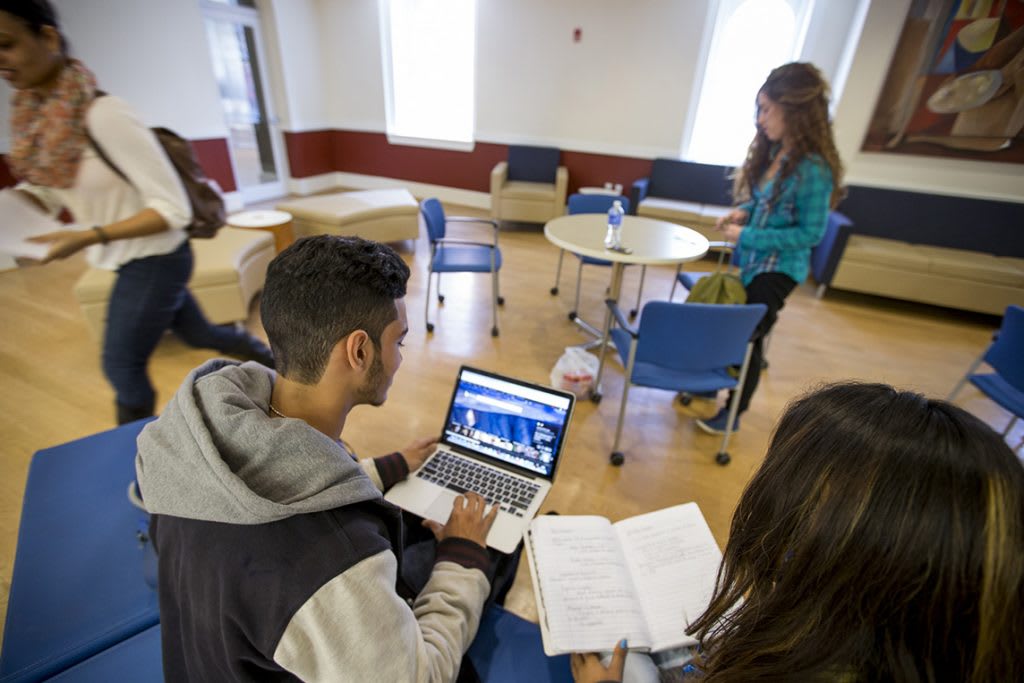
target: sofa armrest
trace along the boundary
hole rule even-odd
[[[568,184],[568,169],[564,166],[559,166],[556,173],[555,194],[555,203],[556,215],[560,215],[565,213]]]
[[[507,180],[508,168],[508,161],[499,161],[494,167],[491,172],[490,179],[490,191],[493,196],[499,192]]]
[[[650,177],[635,180],[632,186],[630,214],[636,215],[640,202],[647,196],[649,185]]]
[[[830,211],[825,233],[820,243],[812,249],[811,258],[811,267],[815,280],[822,285],[830,285],[844,251],[852,229],[852,221],[844,215],[836,211]]]

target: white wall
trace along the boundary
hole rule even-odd
[[[545,143],[566,149],[647,157],[677,154],[698,68],[697,58],[711,0],[633,0],[478,0],[478,140]],[[104,88],[128,98],[150,124],[165,123],[191,138],[226,137],[197,0],[56,0],[74,50],[96,71]],[[261,0],[275,98],[285,131],[333,128],[383,132],[385,124],[377,0]],[[837,140],[851,183],[1024,201],[1024,165],[859,152],[860,147],[910,0],[871,0],[835,117]],[[834,69],[858,0],[819,1],[805,52],[828,72]],[[9,117],[0,105],[0,124],[6,136]],[[582,42],[572,43],[573,28],[582,28]],[[10,90],[3,84],[0,96],[6,100]]]
[[[126,99],[149,125],[165,125],[187,138],[196,139],[226,137],[227,133],[220,105],[201,13],[195,0],[167,2],[163,0],[56,0],[55,4],[62,22],[63,31],[71,43],[72,53],[82,59],[96,75],[102,89]]]

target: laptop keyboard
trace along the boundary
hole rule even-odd
[[[506,474],[497,469],[485,466],[468,459],[440,451],[416,473],[421,478],[460,493],[471,491],[478,493],[486,499],[489,504],[498,503],[501,509],[516,516],[522,517],[539,490],[539,486],[526,480]]]

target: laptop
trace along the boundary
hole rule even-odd
[[[575,402],[573,394],[463,365],[459,370],[438,448],[419,469],[387,492],[385,499],[414,514],[443,523],[447,522],[455,497],[466,491],[477,491],[490,503],[499,504],[499,512],[487,538],[488,546],[505,553],[513,552],[553,484]]]

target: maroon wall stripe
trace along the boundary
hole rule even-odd
[[[224,192],[234,192],[237,188],[231,165],[228,144],[226,138],[213,138],[215,139],[192,140],[191,143],[197,158],[207,175],[218,182]],[[0,157],[0,187],[9,187],[16,183],[6,162],[6,154]]]
[[[508,145],[478,142],[470,152],[394,144],[389,143],[385,134],[342,130],[285,133],[292,178],[298,178],[336,171],[395,178],[488,193],[490,173],[495,164],[507,158]],[[601,186],[606,182],[621,183],[627,196],[632,182],[651,173],[651,159],[563,151],[561,161],[569,170],[570,194],[582,186]]]
[[[214,139],[191,140],[191,144],[198,160],[208,177],[216,181],[220,186],[223,192],[233,192],[237,190],[237,186],[231,164],[230,154],[227,139],[223,138],[212,138]]]
[[[0,188],[12,186],[17,183],[13,176],[7,163],[7,159],[6,155],[0,155]]]
[[[284,133],[291,178],[302,178],[332,172],[336,170],[334,161],[332,140],[334,132],[326,130],[297,133]]]

